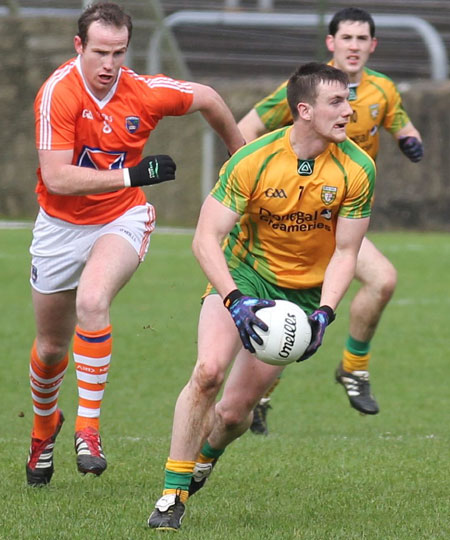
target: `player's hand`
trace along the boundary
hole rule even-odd
[[[127,172],[128,170],[129,180],[129,187],[152,185],[175,179],[176,164],[170,156],[166,155],[155,155],[153,156],[145,156],[138,165],[124,170],[124,181],[125,185],[128,185],[126,178]]]
[[[240,291],[234,289],[224,300],[224,304],[229,311],[238,330],[240,337],[245,349],[249,350],[250,352],[255,353],[255,349],[251,343],[250,338],[262,346],[263,340],[254,329],[255,326],[264,331],[268,330],[267,325],[256,316],[255,312],[262,308],[275,306],[275,301],[272,300],[260,299],[243,295]]]
[[[335,317],[334,311],[328,306],[321,306],[308,317],[308,320],[311,327],[312,333],[311,341],[308,347],[302,356],[297,360],[298,362],[306,360],[314,354],[321,345],[326,327],[334,321]]]
[[[408,136],[406,137],[401,137],[398,141],[399,147],[402,152],[413,162],[419,162],[422,158],[424,154],[424,150],[423,145],[419,139],[413,136]]]

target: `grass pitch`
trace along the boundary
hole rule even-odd
[[[337,320],[328,330],[321,351],[305,363],[289,366],[274,394],[269,419],[270,436],[262,437],[247,433],[227,449],[207,486],[189,501],[180,539],[309,540],[416,540],[450,538],[450,446],[449,427],[450,395],[448,388],[450,347],[448,270],[450,266],[450,238],[449,234],[389,233],[370,236],[399,270],[399,286],[385,313],[373,344],[372,386],[381,408],[380,415],[365,418],[349,407],[343,389],[332,381],[346,334],[350,292],[338,310]],[[51,484],[39,490],[26,487],[24,464],[28,449],[32,415],[28,376],[28,359],[34,328],[28,281],[30,230],[0,230],[1,338],[2,348],[1,379],[0,492],[3,507],[0,513],[0,539],[31,539],[139,539],[161,534],[148,529],[145,522],[162,487],[164,465],[169,446],[173,409],[176,397],[189,376],[195,359],[197,318],[205,280],[190,250],[191,235],[154,234],[147,260],[116,299],[112,309],[114,345],[109,380],[102,409],[102,436],[109,467],[100,479],[76,473],[72,431],[76,412],[76,388],[73,364],[69,368],[61,393],[60,405],[67,417],[55,448],[55,473]]]

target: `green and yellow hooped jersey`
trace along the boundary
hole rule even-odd
[[[210,194],[226,206],[242,216],[225,241],[224,251],[231,269],[243,262],[251,266],[266,280],[282,287],[297,289],[304,289],[321,286],[325,270],[335,248],[335,230],[338,216],[357,219],[370,216],[375,178],[375,165],[372,159],[349,139],[340,144],[332,144],[314,160],[299,160],[293,150],[289,138],[292,127],[286,127],[267,134],[241,148],[223,165],[218,181]]]
[[[365,67],[360,82],[357,86],[351,86],[349,100],[354,112],[346,130],[347,135],[370,155],[375,160],[379,149],[379,130],[381,126],[391,133],[394,134],[411,121],[403,107],[401,97],[394,83],[389,77]],[[255,105],[255,109],[264,124],[269,131],[288,125],[292,123],[292,116],[287,102],[286,91],[287,81],[285,81],[271,94],[264,98]]]

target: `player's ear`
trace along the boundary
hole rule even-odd
[[[375,50],[378,43],[377,38],[374,37],[373,39],[372,37],[372,41],[370,49],[370,53],[373,53]]]
[[[334,36],[330,34],[329,33],[326,37],[325,41],[327,48],[329,52],[334,52]]]
[[[297,104],[297,110],[300,118],[304,120],[309,121],[311,120],[311,105],[305,102],[301,102]]]
[[[74,38],[74,47],[77,54],[81,54],[83,52],[83,48],[82,41],[80,37],[81,36],[76,35]]]

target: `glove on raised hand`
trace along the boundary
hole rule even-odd
[[[272,300],[260,299],[243,295],[240,291],[236,289],[229,293],[224,300],[224,305],[229,311],[238,330],[240,337],[245,349],[249,350],[250,352],[255,353],[255,349],[251,343],[250,337],[257,343],[261,345],[263,342],[262,338],[256,333],[253,327],[255,326],[264,331],[268,330],[267,325],[254,314],[259,309],[267,307],[273,307],[276,303]]]
[[[328,306],[321,306],[310,315],[308,316],[308,320],[311,327],[312,333],[311,341],[305,352],[297,361],[299,362],[307,359],[314,354],[321,345],[326,327],[334,321],[335,317],[334,311]]]
[[[170,156],[166,155],[155,155],[153,156],[145,156],[138,165],[124,170],[124,183],[126,187],[134,187],[139,186],[152,185],[175,179],[176,164]]]
[[[413,162],[419,162],[422,158],[424,154],[424,150],[423,145],[416,137],[412,136],[403,137],[398,140],[399,147],[402,152]]]

